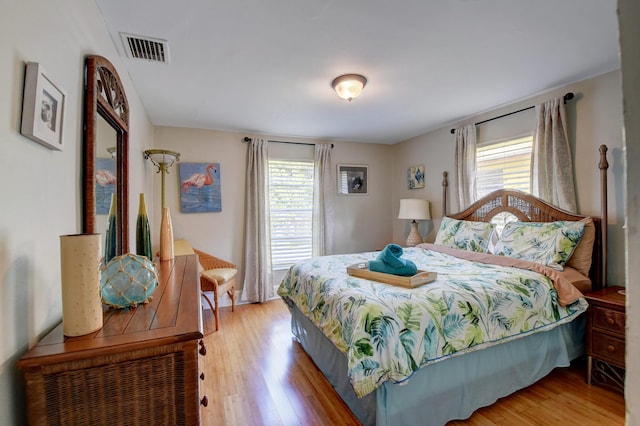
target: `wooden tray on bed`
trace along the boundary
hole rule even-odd
[[[417,274],[410,276],[403,276],[395,275],[372,271],[369,270],[366,263],[359,263],[347,267],[347,272],[349,275],[370,280],[406,288],[415,288],[434,281],[437,277],[437,273],[428,271],[418,270]]]

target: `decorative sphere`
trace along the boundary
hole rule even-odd
[[[155,266],[147,257],[129,253],[124,255],[114,257],[102,270],[101,277],[101,291],[103,303],[119,308],[134,307],[142,303],[147,303],[151,300],[151,296],[158,284],[158,278]]]

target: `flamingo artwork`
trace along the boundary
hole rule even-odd
[[[111,172],[109,170],[101,169],[96,171],[96,183],[101,186],[104,187],[108,185],[110,185],[115,184],[117,180],[115,175]]]
[[[181,204],[184,212],[195,212],[220,211],[219,201],[220,195],[220,187],[218,169],[218,163],[180,163],[180,187],[183,194],[181,197]]]
[[[215,173],[217,170],[213,164],[208,164],[206,168],[205,173],[194,173],[189,177],[181,182],[181,187],[183,192],[187,192],[191,187],[195,187],[199,190],[204,186],[212,185],[214,181],[214,177],[211,173],[211,169]]]
[[[117,180],[116,176],[110,171],[106,169],[98,169],[95,174],[95,180],[98,186],[102,188],[102,197],[103,201],[105,200],[107,195],[105,190],[107,186],[116,184]]]

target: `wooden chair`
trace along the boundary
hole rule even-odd
[[[237,269],[236,265],[196,249],[192,249],[199,257],[200,263],[203,269],[200,275],[200,279],[202,295],[206,300],[214,313],[217,332],[219,329],[219,295],[226,292],[231,299],[233,312],[235,309],[235,278],[237,273]],[[213,304],[205,292],[213,292],[214,296],[214,302]]]

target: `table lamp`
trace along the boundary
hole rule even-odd
[[[417,220],[427,220],[431,219],[429,209],[429,201],[424,199],[400,199],[400,207],[398,219],[407,219],[412,220],[411,225],[411,230],[406,241],[406,246],[412,247],[423,242],[423,240],[418,230],[418,225]]]

